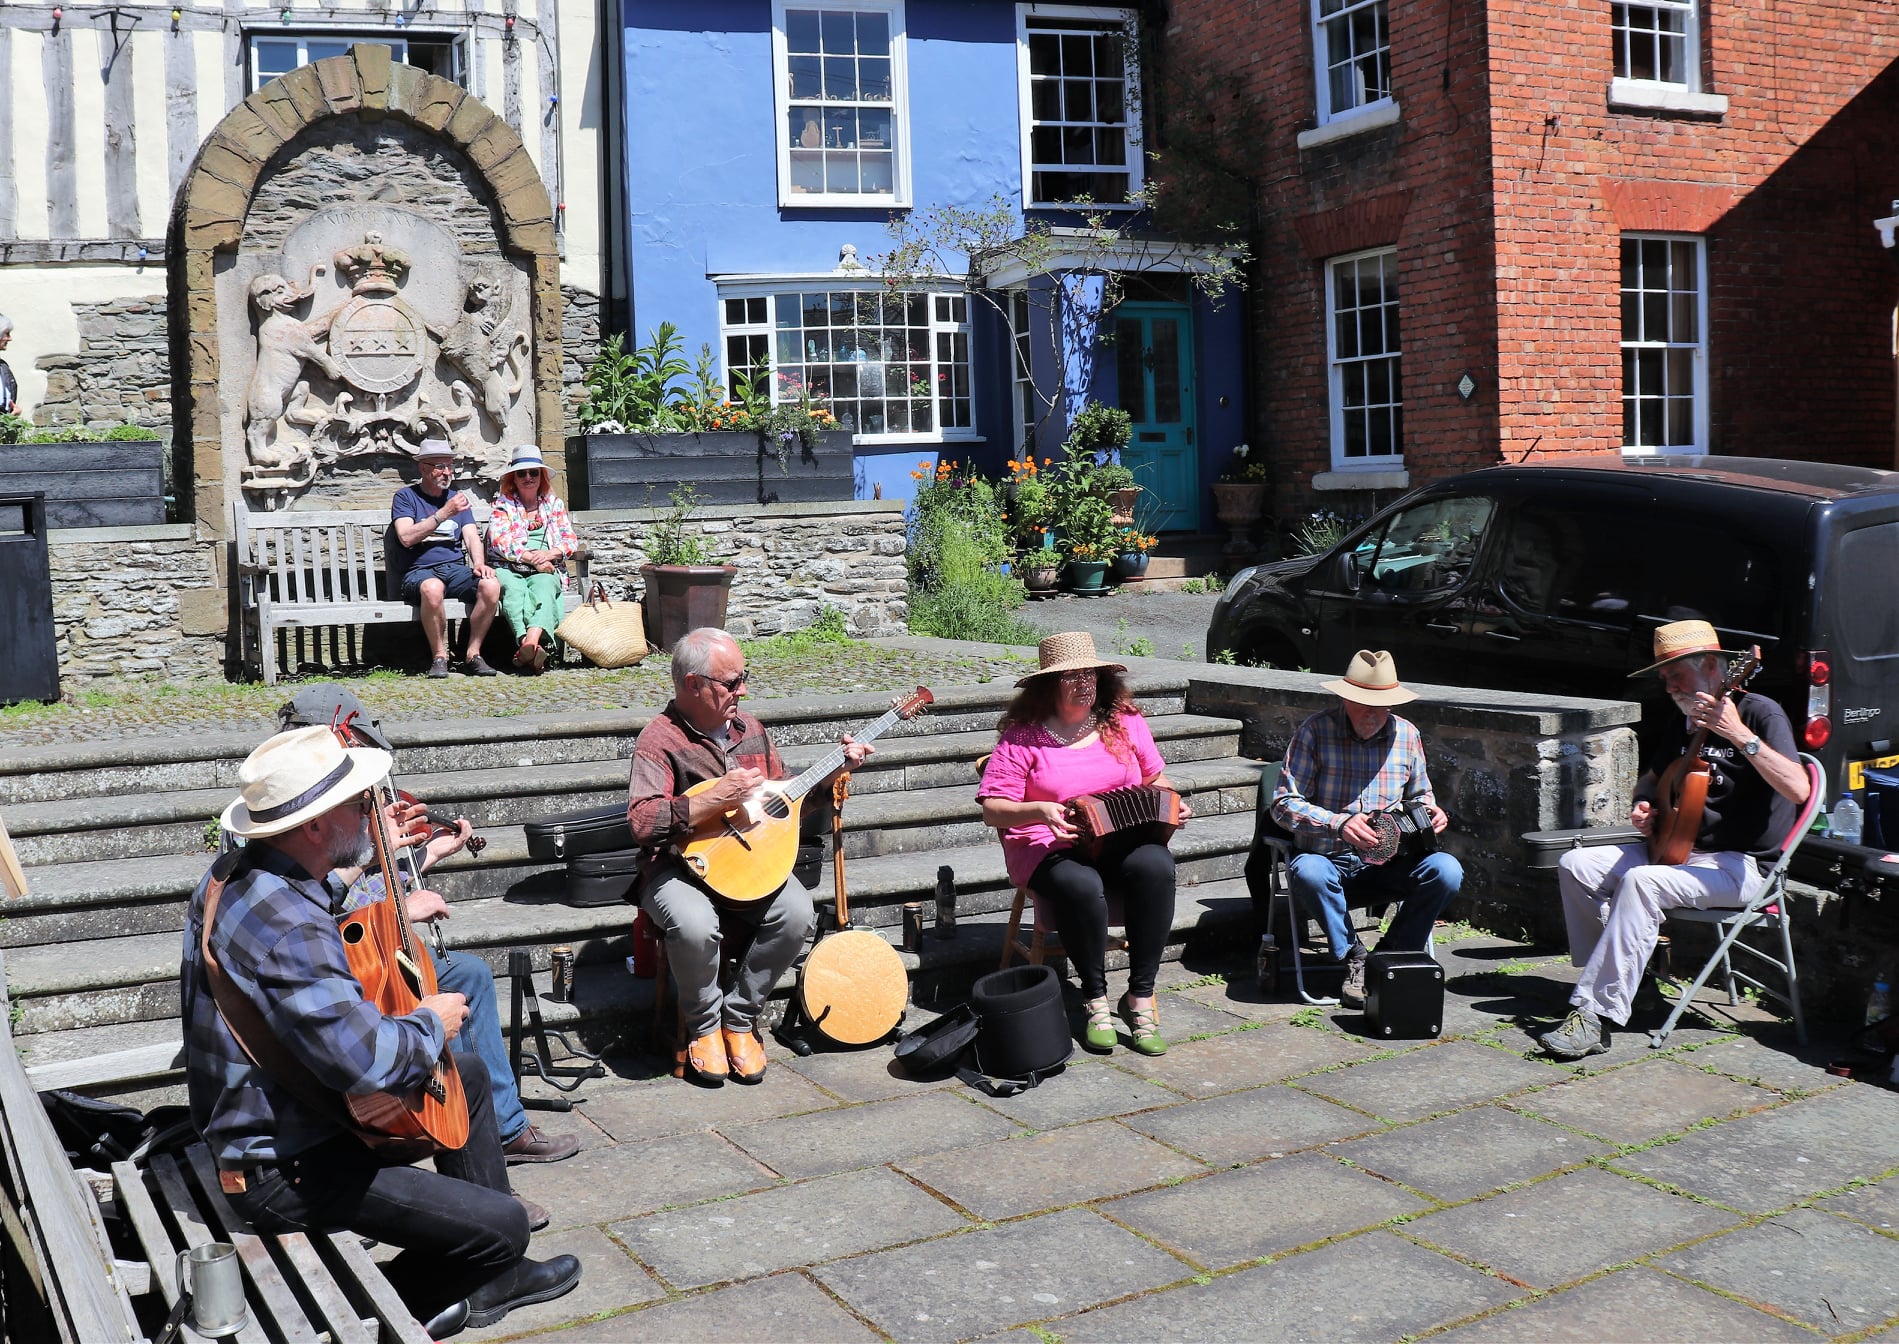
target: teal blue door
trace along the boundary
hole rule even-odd
[[[1194,367],[1190,308],[1185,304],[1123,303],[1114,312],[1114,343],[1120,406],[1132,419],[1132,439],[1122,458],[1144,490],[1135,516],[1149,531],[1198,531],[1198,483],[1192,378]]]

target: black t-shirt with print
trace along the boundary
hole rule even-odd
[[[1776,791],[1755,769],[1740,747],[1710,733],[1706,751],[1711,767],[1710,787],[1694,848],[1706,851],[1740,851],[1770,860],[1778,857],[1781,845],[1799,813],[1796,804]],[[1764,746],[1793,761],[1798,751],[1787,715],[1776,702],[1758,694],[1744,693],[1736,699],[1743,722],[1761,737]],[[1657,775],[1685,751],[1690,736],[1685,717],[1674,717],[1662,730],[1648,769]]]

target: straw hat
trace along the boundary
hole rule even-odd
[[[1694,618],[1659,626],[1654,633],[1653,652],[1657,661],[1630,674],[1631,678],[1655,671],[1670,663],[1699,654],[1722,652],[1718,636],[1710,622]]]
[[[313,726],[276,734],[254,750],[239,769],[240,797],[223,812],[220,825],[240,837],[261,838],[285,833],[335,807],[387,777],[391,764],[391,754],[376,748],[343,748],[329,728]]]
[[[524,444],[515,447],[512,451],[512,457],[506,469],[503,473],[504,477],[519,471],[534,471],[545,470],[546,464],[537,446],[530,444]]]
[[[1092,636],[1085,632],[1066,632],[1049,636],[1041,641],[1038,647],[1039,668],[1037,672],[1019,679],[1015,685],[1021,688],[1037,677],[1074,670],[1093,668],[1110,668],[1116,671],[1126,671],[1125,665],[1107,662],[1098,657]]]
[[[1343,679],[1321,682],[1323,687],[1345,699],[1364,705],[1386,707],[1411,702],[1420,697],[1400,684],[1392,655],[1386,651],[1360,650],[1354,655]]]

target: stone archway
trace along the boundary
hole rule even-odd
[[[350,479],[361,488],[400,469],[419,435],[451,434],[474,476],[489,475],[511,441],[534,440],[551,463],[562,462],[559,256],[553,208],[535,165],[508,123],[458,85],[393,60],[386,46],[364,45],[273,80],[234,108],[205,141],[178,195],[169,231],[175,404],[182,407],[179,502],[206,534],[229,536],[232,500],[250,491],[252,507],[272,508],[310,493],[328,501]],[[411,269],[427,283],[405,289]]]

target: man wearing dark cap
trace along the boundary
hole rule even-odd
[[[1650,863],[1647,842],[1571,849],[1559,861],[1559,878],[1573,965],[1583,968],[1563,1024],[1539,1038],[1545,1052],[1569,1060],[1609,1050],[1609,1022],[1625,1025],[1667,909],[1745,907],[1764,879],[1763,858],[1770,868],[1810,789],[1786,713],[1772,700],[1756,694],[1720,695],[1729,664],[1713,627],[1706,620],[1684,620],[1661,626],[1654,635],[1655,662],[1633,675],[1656,672],[1682,716],[1669,722],[1635,790],[1630,822],[1650,838],[1658,819],[1658,781],[1664,769],[1683,754],[1692,735],[1707,728],[1711,777],[1702,819],[1688,860],[1675,866]]]
[[[445,678],[450,671],[444,598],[452,598],[468,605],[468,656],[463,668],[470,676],[495,676],[495,670],[482,658],[480,649],[500,604],[500,582],[487,559],[468,493],[451,490],[455,452],[445,440],[424,441],[416,456],[420,477],[416,485],[398,490],[392,502],[392,523],[399,549],[397,569],[401,600],[420,606],[422,623],[432,651],[431,678]]]

